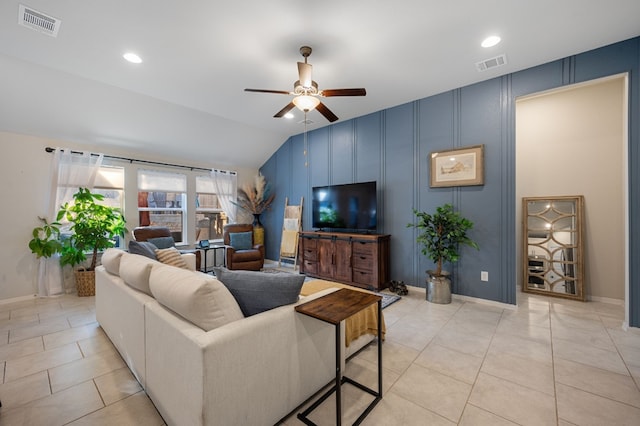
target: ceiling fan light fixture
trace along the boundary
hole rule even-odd
[[[319,105],[320,101],[317,97],[312,96],[308,95],[301,95],[296,97],[292,101],[296,107],[300,109],[301,111],[306,112],[310,111],[314,109]]]

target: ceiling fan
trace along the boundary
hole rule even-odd
[[[294,88],[292,92],[286,91],[258,89],[244,89],[245,91],[250,92],[269,93],[291,95],[295,96],[291,102],[281,110],[274,115],[274,118],[281,118],[293,108],[297,107],[302,111],[306,113],[316,108],[330,123],[338,120],[338,117],[322,103],[318,97],[349,96],[365,96],[367,91],[363,88],[339,89],[332,89],[318,90],[318,85],[316,81],[312,80],[312,65],[307,63],[307,59],[312,52],[312,48],[308,46],[302,46],[299,51],[304,58],[304,62],[297,62],[299,78],[294,84]]]

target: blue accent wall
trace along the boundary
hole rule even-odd
[[[305,230],[311,229],[311,188],[315,186],[376,180],[378,184],[378,232],[391,234],[391,278],[424,288],[425,270],[434,267],[415,244],[415,231],[405,225],[413,220],[412,207],[429,212],[448,201],[475,224],[470,236],[480,245],[480,250],[464,247],[460,262],[454,265],[454,293],[511,304],[516,302],[516,273],[515,208],[515,100],[519,96],[621,73],[629,72],[629,153],[630,283],[630,326],[640,326],[640,134],[638,115],[640,111],[640,37],[629,40],[525,70],[440,94],[312,131],[307,134],[308,157],[304,155],[305,139],[303,134],[290,137],[260,170],[275,187],[277,197],[273,208],[263,215],[267,238],[267,258],[278,259],[284,202],[288,196],[291,204],[298,204],[301,196],[305,198],[303,224]],[[429,188],[429,152],[485,144],[485,182],[482,187]],[[489,271],[489,282],[480,282],[480,270]]]

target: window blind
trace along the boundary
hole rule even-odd
[[[185,193],[187,190],[187,179],[186,175],[177,173],[162,172],[150,170],[138,170],[138,189],[142,191],[157,191],[168,192]]]

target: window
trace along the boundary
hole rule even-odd
[[[124,213],[124,168],[112,166],[103,165],[98,168],[95,177],[94,186],[90,189],[92,193],[104,195],[104,199],[100,204],[121,209]],[[73,200],[73,194],[77,193],[79,188],[87,185],[81,171],[76,178],[69,180],[67,184],[59,185],[57,197],[60,201],[60,205]],[[115,238],[115,247],[122,247],[125,241],[117,235]],[[85,177],[89,173],[84,173]],[[67,223],[63,219],[62,223]],[[81,184],[78,179],[82,180]]]
[[[104,195],[104,200],[100,203],[110,207],[118,208],[124,213],[124,168],[111,166],[101,166],[97,174],[95,184],[92,190],[93,193]],[[124,247],[124,239],[116,235],[115,240],[115,247]]]
[[[223,226],[228,223],[228,217],[221,207],[211,176],[196,176],[196,241],[203,240],[215,240],[223,238]]]
[[[187,243],[185,232],[186,226],[186,175],[182,174],[147,170],[138,170],[138,200],[139,226],[161,226],[169,228],[176,243]]]

